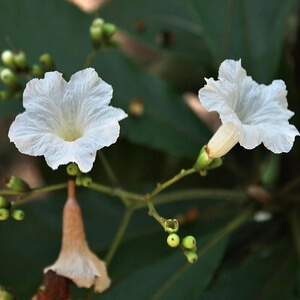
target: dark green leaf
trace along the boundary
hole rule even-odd
[[[214,0],[210,1],[194,0],[189,0],[197,18],[199,24],[203,30],[203,35],[214,56],[218,65],[222,60],[230,58],[235,59],[242,59],[243,66],[259,81],[263,81],[269,83],[274,77],[278,68],[284,39],[286,31],[288,17],[295,0],[280,1],[282,0],[268,0],[264,1],[256,0]]]

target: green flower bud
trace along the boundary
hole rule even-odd
[[[184,251],[184,255],[185,255],[189,263],[194,263],[198,260],[198,256],[195,252],[191,251]]]
[[[90,28],[90,35],[92,40],[98,42],[100,41],[102,37],[103,31],[102,27],[94,26],[92,25]]]
[[[34,64],[33,66],[32,64],[32,68],[31,72],[34,76],[41,77],[43,76],[45,72],[43,68],[39,65],[38,64]]]
[[[105,22],[104,21],[102,18],[97,18],[93,20],[92,25],[92,26],[96,26],[101,27],[103,26]]]
[[[16,220],[20,221],[24,219],[25,215],[25,214],[22,210],[16,209],[18,210],[13,210],[12,215],[12,217]]]
[[[210,164],[213,160],[208,155],[206,151],[206,146],[205,146],[200,150],[196,163],[194,164],[194,168],[197,172],[198,171],[202,170],[209,166]]]
[[[28,65],[27,58],[24,52],[23,51],[19,51],[21,52],[16,53],[13,58],[14,60],[14,62],[17,67],[21,69],[26,69]]]
[[[85,187],[89,187],[91,185],[92,181],[92,179],[90,177],[86,176],[82,176],[81,179],[82,185]]]
[[[1,208],[0,211],[0,219],[1,221],[6,220],[9,218],[10,214],[9,210],[4,208]]]
[[[182,246],[187,249],[193,249],[196,245],[196,240],[193,236],[189,235],[189,236],[184,237],[182,241]]]
[[[15,67],[14,59],[14,55],[12,51],[10,50],[7,50],[3,51],[1,55],[1,59],[4,65],[10,68],[14,69]]]
[[[13,295],[8,292],[4,290],[2,291],[0,291],[0,300],[14,300],[14,299]]]
[[[8,208],[10,206],[10,202],[6,200],[3,196],[0,196],[0,208]]]
[[[12,91],[6,90],[2,90],[4,91],[0,91],[0,101],[2,100],[4,101],[9,99],[13,97],[14,93]]]
[[[30,187],[29,186],[25,181],[20,178],[16,176],[11,176],[7,182],[6,185],[8,188],[18,192],[25,192],[30,191]]]
[[[49,53],[46,53],[42,54],[39,58],[40,63],[43,65],[46,71],[52,71],[56,68],[54,68],[54,64],[52,58]]]
[[[82,186],[83,184],[82,180],[82,176],[77,176],[75,180],[75,184],[78,186]]]
[[[175,233],[171,233],[167,238],[167,244],[171,247],[176,247],[180,244],[180,240],[179,236]]]
[[[109,38],[113,36],[116,33],[117,29],[115,25],[111,23],[105,23],[103,26],[103,31],[106,37],[107,36]]]
[[[17,77],[14,72],[10,69],[9,68],[5,68],[1,70],[0,77],[3,83],[8,86],[13,88],[17,86],[18,86],[18,81]]]
[[[72,176],[76,176],[81,173],[80,172],[80,171],[77,164],[76,163],[72,163],[68,165],[66,169],[68,174]]]

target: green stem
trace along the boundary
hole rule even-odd
[[[105,258],[106,263],[108,266],[111,262],[121,242],[127,228],[131,219],[131,217],[134,211],[134,207],[132,206],[128,207],[126,207],[126,209],[122,219],[119,227],[112,244]]]
[[[98,154],[100,158],[106,172],[111,181],[115,186],[119,186],[119,182],[116,175],[115,174],[113,170],[105,156],[103,152],[101,151],[99,151],[99,154]]]
[[[189,201],[194,199],[196,200],[205,199],[203,200],[211,199],[215,199],[229,201],[233,201],[244,200],[248,197],[244,191],[234,191],[223,189],[189,189],[185,190],[182,190],[156,196],[153,200],[154,205],[160,205],[172,202],[183,201]],[[137,209],[146,207],[147,203],[138,202],[136,206]]]
[[[213,238],[206,243],[197,253],[199,258],[201,257],[215,245],[226,236],[239,228],[250,219],[253,214],[253,207],[249,207],[239,215],[220,230],[216,234]],[[166,290],[168,290],[173,283],[181,276],[183,272],[187,271],[190,268],[191,264],[187,263],[170,277],[164,284],[155,294],[151,299],[153,300],[160,299]]]
[[[86,61],[84,67],[86,68],[91,67],[97,55],[98,51],[98,49],[93,48],[93,50],[89,54],[86,59]]]
[[[163,183],[158,183],[155,189],[149,194],[148,194],[145,196],[147,200],[149,200],[156,196],[159,193],[168,187],[172,185],[184,177],[194,173],[197,171],[193,168],[186,170],[182,169],[179,173],[170,179]]]
[[[165,219],[159,215],[155,208],[155,207],[152,201],[150,200],[146,202],[147,205],[149,209],[148,213],[150,217],[151,215],[165,230]]]
[[[0,195],[6,195],[17,196],[21,196],[12,202],[12,206],[17,206],[25,202],[29,199],[34,195],[40,193],[48,192],[57,190],[64,189],[68,186],[67,185],[66,183],[63,183],[59,184],[48,186],[43,187],[35,188],[27,192],[20,192],[9,190],[2,190],[0,191]]]
[[[116,196],[122,198],[126,198],[139,201],[145,201],[145,197],[142,195],[129,192],[123,190],[119,188],[113,188],[93,182],[88,186],[88,188],[108,194],[112,196]]]

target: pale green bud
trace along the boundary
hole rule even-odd
[[[0,196],[0,208],[8,208],[10,206],[10,202],[7,200],[2,196]]]
[[[109,38],[113,36],[116,33],[117,29],[115,25],[111,23],[105,23],[103,26],[103,31],[105,35]]]
[[[194,263],[198,260],[198,256],[195,252],[191,251],[184,251],[184,255],[185,255],[189,263]]]
[[[26,69],[28,65],[28,63],[27,58],[24,52],[23,51],[19,51],[21,52],[16,53],[13,58],[14,58],[14,62],[17,67],[21,69]]]
[[[46,71],[52,71],[56,68],[54,68],[54,64],[51,56],[49,53],[46,53],[42,54],[39,58],[40,63],[43,65]]]
[[[43,76],[45,72],[43,68],[39,65],[38,64],[34,64],[33,66],[32,64],[32,69],[31,71],[34,76],[41,77]]]
[[[17,77],[14,72],[10,69],[9,68],[5,68],[1,70],[0,77],[3,83],[8,86],[13,88],[17,86],[18,86],[18,81]]]
[[[77,164],[75,163],[70,163],[67,167],[66,169],[68,174],[71,176],[76,176],[81,173],[80,172],[80,171]]]
[[[10,50],[6,50],[4,51],[3,51],[1,55],[1,59],[4,65],[8,67],[13,69],[14,67],[15,69],[14,56],[14,55],[12,51]]]
[[[167,238],[167,244],[171,247],[176,247],[180,244],[180,240],[179,236],[175,233],[171,233]]]
[[[189,236],[184,237],[182,241],[182,246],[187,249],[193,249],[196,245],[196,240],[193,236],[189,235]]]
[[[1,221],[6,220],[9,218],[10,214],[9,210],[5,208],[0,208],[0,219]],[[1,297],[0,299],[1,300]]]
[[[20,178],[16,176],[11,176],[7,182],[6,185],[9,189],[19,192],[26,192],[30,191],[30,187],[29,186],[25,181]]]
[[[20,221],[24,219],[25,215],[23,211],[21,210],[17,210],[19,209],[15,210],[14,210],[11,215],[12,215],[12,217],[16,220]]]
[[[81,179],[82,185],[85,187],[89,187],[91,185],[92,181],[92,179],[90,177],[86,176],[82,176]]]

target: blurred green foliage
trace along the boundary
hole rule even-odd
[[[127,47],[100,52],[93,66],[102,78],[114,87],[114,97],[111,103],[129,112],[132,101],[139,99],[144,107],[144,114],[140,117],[131,117],[121,123],[121,140],[105,152],[122,185],[130,189],[145,192],[157,182],[166,179],[182,168],[192,166],[200,149],[209,139],[210,131],[183,101],[182,92],[196,92],[204,85],[204,77],[215,76],[219,65],[226,58],[241,59],[244,67],[255,80],[268,84],[275,78],[284,78],[289,88],[289,102],[296,115],[291,122],[300,125],[299,97],[300,71],[300,35],[298,31],[299,13],[296,1],[258,0],[109,0],[95,15],[116,24],[122,32],[122,40]],[[142,209],[135,213],[121,245],[109,268],[113,283],[111,289],[101,295],[95,295],[92,299],[190,299],[219,300],[250,299],[295,300],[300,298],[300,261],[296,254],[289,218],[291,211],[299,211],[299,187],[296,182],[289,195],[295,201],[279,203],[271,220],[261,224],[250,222],[236,232],[220,240],[200,256],[196,264],[188,266],[182,252],[170,249],[165,242],[166,236],[155,222],[147,216],[146,210]],[[47,52],[51,54],[58,70],[70,75],[83,67],[87,56],[92,49],[88,31],[95,14],[85,14],[71,4],[61,0],[44,1],[40,0],[13,0],[0,2],[0,49],[25,50],[30,64],[37,63],[40,54]],[[61,225],[61,211],[66,194],[62,192],[24,206],[26,217],[21,223],[11,220],[0,223],[0,284],[10,287],[18,299],[31,299],[42,279],[42,270],[56,259],[60,247]],[[283,155],[280,160],[261,148],[251,152],[237,148],[226,158],[224,167],[205,178],[194,176],[179,184],[180,188],[202,187],[223,188],[244,188],[251,184],[263,184],[275,195],[299,176],[299,141],[296,141],[293,151],[288,155]],[[122,218],[123,208],[117,199],[83,189],[78,195],[83,212],[89,244],[102,258],[107,251]],[[199,249],[238,214],[244,203],[215,200],[192,200],[159,206],[163,214],[171,217],[184,214],[192,207],[200,211],[199,218],[182,226],[181,231],[197,236]],[[0,137],[6,136],[7,122],[22,110],[22,102],[16,98],[0,102]],[[5,137],[0,142],[0,176],[4,177],[18,153]],[[41,176],[48,182],[63,182],[66,178],[63,168],[53,173],[46,167],[43,159],[36,159]],[[98,160],[91,175],[98,181],[109,182]],[[85,293],[81,290],[75,290],[76,297]],[[265,209],[265,204],[257,203],[258,208]]]

